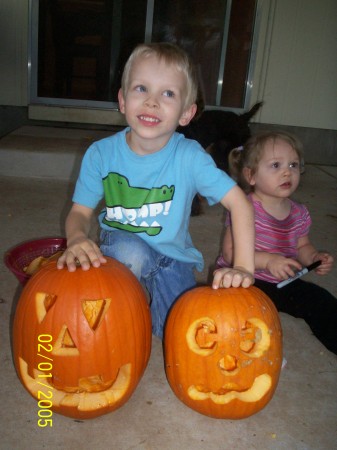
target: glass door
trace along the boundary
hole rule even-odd
[[[122,71],[126,60],[134,47],[140,42],[169,41],[180,45],[191,55],[197,65],[201,88],[207,106],[228,109],[244,109],[249,95],[249,75],[253,63],[254,25],[256,21],[256,0],[213,0],[209,2],[200,0],[30,0],[31,33],[30,70],[31,103],[41,103],[53,105],[116,108]]]

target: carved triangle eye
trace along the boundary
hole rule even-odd
[[[101,299],[97,300],[82,300],[82,309],[85,317],[91,329],[94,331],[96,330],[102,321],[110,305],[111,299]]]
[[[74,341],[73,340],[67,326],[63,325],[54,345],[52,353],[56,355],[70,356],[79,355],[79,352]]]
[[[36,307],[37,317],[39,324],[41,323],[47,314],[50,309],[54,304],[57,298],[57,296],[53,294],[50,294],[42,292],[38,292],[36,295],[35,299]]]

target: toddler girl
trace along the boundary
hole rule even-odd
[[[255,216],[255,285],[267,294],[279,310],[306,321],[313,332],[329,350],[337,354],[337,300],[325,289],[315,284],[298,279],[281,288],[276,287],[279,282],[295,275],[296,271],[317,261],[322,261],[315,271],[319,275],[327,274],[331,269],[334,259],[329,253],[318,251],[309,240],[309,232],[311,220],[308,210],[304,205],[295,202],[290,198],[299,185],[302,160],[302,147],[296,138],[284,132],[264,132],[250,138],[244,147],[232,150],[229,159],[231,175],[243,189],[254,206]],[[229,267],[232,263],[233,245],[231,217],[228,212],[221,256],[217,260],[217,267]]]

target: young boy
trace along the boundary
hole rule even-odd
[[[212,287],[248,287],[253,283],[254,261],[254,227],[252,207],[241,190],[231,178],[217,168],[209,155],[194,141],[186,139],[175,131],[178,125],[186,126],[196,113],[197,79],[194,67],[184,51],[170,43],[158,43],[138,46],[131,55],[125,67],[118,97],[121,112],[125,115],[129,127],[115,135],[94,143],[85,154],[73,197],[73,205],[66,220],[67,249],[57,263],[60,270],[65,264],[71,272],[76,270],[76,263],[80,264],[83,270],[88,270],[91,265],[97,267],[106,261],[103,255],[113,257],[126,265],[146,287],[150,293],[153,333],[161,338],[167,313],[173,302],[185,291],[195,286],[194,268],[201,271],[203,267],[203,257],[193,245],[188,229],[192,201],[197,192],[206,198],[211,205],[220,201],[232,214],[235,246],[234,268],[221,269],[215,272]],[[106,208],[98,215],[101,228],[100,249],[88,236],[91,220],[95,208],[104,196]]]

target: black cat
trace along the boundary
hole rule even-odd
[[[244,144],[251,135],[249,125],[250,120],[262,106],[263,102],[258,102],[248,111],[240,115],[233,112],[218,110],[205,110],[194,120],[188,125],[184,127],[178,127],[177,131],[183,134],[186,138],[193,139],[199,142],[204,149],[210,154],[219,168],[228,172],[228,154],[232,149]],[[200,215],[200,199],[196,197],[192,205],[192,215]]]

